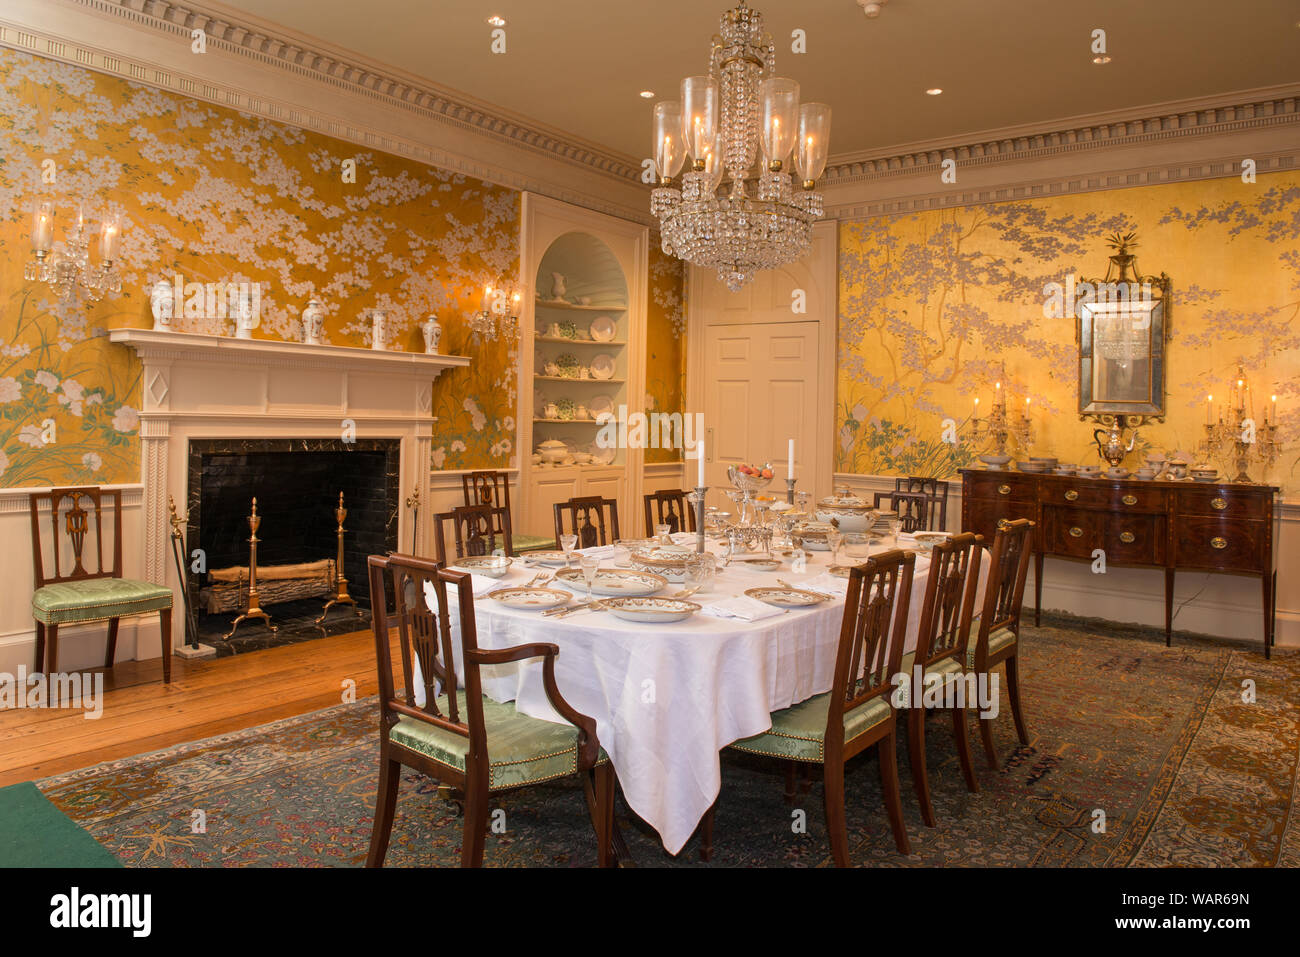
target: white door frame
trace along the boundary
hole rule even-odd
[[[821,489],[800,488],[819,498],[832,492],[834,477],[835,406],[838,377],[837,358],[838,332],[838,222],[824,219],[813,226],[810,252],[803,260],[784,268],[805,285],[807,295],[807,315],[791,315],[791,320],[815,320],[819,323],[815,410],[817,426],[813,447]],[[694,412],[703,412],[706,378],[704,341],[706,326],[713,324],[701,292],[704,282],[717,282],[712,271],[690,266],[687,280],[687,407]],[[687,480],[694,476],[695,462],[691,460],[686,465]]]

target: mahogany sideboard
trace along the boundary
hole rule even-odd
[[[1166,643],[1171,641],[1174,579],[1176,570],[1224,572],[1256,576],[1261,579],[1265,657],[1270,657],[1275,635],[1276,579],[1274,528],[1274,501],[1278,488],[1266,485],[1172,481],[1117,480],[963,468],[962,530],[975,532],[991,542],[999,521],[1026,518],[1035,521],[1035,624],[1040,621],[1044,556],[1093,561],[1095,549],[1102,549],[1108,565],[1164,568],[1165,575]]]

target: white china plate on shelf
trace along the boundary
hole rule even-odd
[[[637,571],[614,569],[601,569],[596,574],[591,590],[593,595],[619,597],[643,597],[651,595],[667,586],[667,580],[659,575]],[[569,568],[557,572],[555,578],[584,593],[586,588],[585,576],[580,568]]]
[[[523,557],[538,564],[552,566],[566,565],[567,559],[564,551],[548,550],[542,551],[534,551],[525,553]]]
[[[543,588],[514,587],[501,589],[489,593],[491,598],[510,608],[535,611],[539,611],[557,607],[572,600],[572,595],[565,591]]]
[[[608,354],[601,353],[592,358],[590,369],[592,378],[599,380],[607,380],[613,378],[616,369],[614,359]]]
[[[596,419],[606,413],[613,414],[614,410],[614,403],[612,397],[606,394],[598,394],[590,399],[588,403],[588,409],[591,418]]]
[[[590,333],[592,340],[600,342],[610,342],[616,337],[616,323],[609,316],[602,316],[593,320],[590,326]]]
[[[605,447],[595,446],[592,451],[593,461],[595,464],[606,465],[612,463],[616,455],[616,449],[611,447]]]
[[[602,602],[603,608],[621,619],[634,622],[654,624],[668,623],[684,620],[699,611],[701,606],[693,602],[678,599],[647,597],[610,598]]]
[[[828,600],[827,596],[792,588],[765,588],[751,588],[745,591],[746,595],[768,604],[785,608],[799,608],[813,606]]]

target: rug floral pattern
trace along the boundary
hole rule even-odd
[[[883,866],[1259,866],[1300,863],[1295,803],[1300,732],[1300,654],[1279,652],[1270,663],[1251,647],[1182,639],[1171,649],[1145,631],[1052,622],[1025,631],[1022,653],[1031,744],[1018,745],[1007,709],[994,724],[1003,770],[989,771],[974,733],[980,792],[965,791],[945,717],[932,718],[926,739],[939,827],[922,826],[901,746],[905,814],[914,853],[905,859],[895,853],[881,802],[874,757],[855,760],[848,777],[850,850],[854,863]],[[39,781],[50,800],[131,866],[358,866],[365,859],[377,782],[377,703],[371,700]],[[828,866],[820,782],[788,808],[778,767],[726,754],[715,836],[715,864],[723,866]],[[489,866],[586,866],[594,861],[594,844],[581,790],[573,779],[499,797],[492,806],[505,811],[505,833],[488,835],[486,861]],[[446,866],[458,863],[461,821],[430,780],[405,773],[388,861],[393,866]],[[640,866],[696,864],[695,840],[676,859],[666,856],[650,829],[620,808],[620,826]],[[806,811],[806,834],[793,829],[794,811]],[[1252,681],[1254,701],[1242,699]]]

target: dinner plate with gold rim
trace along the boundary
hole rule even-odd
[[[830,574],[837,578],[846,579],[850,578],[853,568],[860,567],[860,564],[865,564],[865,560],[858,565],[850,564],[847,565],[841,564],[832,565],[828,570]]]
[[[782,562],[776,559],[760,558],[744,559],[737,560],[737,563],[751,569],[762,571],[771,571],[776,570],[782,567]]]
[[[502,578],[509,569],[513,560],[505,556],[487,555],[485,556],[466,556],[456,560],[451,566],[452,570],[461,570],[496,578]]]
[[[599,569],[593,581],[591,589],[593,595],[616,597],[642,597],[651,595],[665,587],[668,583],[664,577],[651,573],[632,570],[612,569]],[[586,581],[581,568],[567,568],[556,573],[556,579],[576,589],[586,589]]]
[[[540,551],[526,552],[521,557],[526,559],[531,562],[544,565],[555,566],[567,564],[568,559],[563,551],[549,550]]]
[[[828,596],[808,591],[791,588],[764,587],[745,590],[746,595],[768,604],[785,608],[799,608],[812,606],[829,600]]]
[[[642,623],[668,623],[683,620],[698,612],[702,606],[694,602],[678,599],[650,597],[608,598],[601,603],[603,608],[621,619]]]
[[[509,608],[534,611],[543,611],[569,602],[573,597],[570,593],[556,589],[520,587],[508,587],[489,592],[489,596]]]

